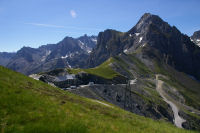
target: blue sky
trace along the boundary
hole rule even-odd
[[[52,43],[56,43],[61,40],[66,36],[78,37],[84,34],[93,35],[98,35],[99,32],[109,28],[125,32],[134,26],[142,15],[146,12],[158,15],[171,25],[175,25],[181,32],[190,35],[195,31],[200,29],[200,8],[199,10],[200,0],[0,0],[0,51],[8,51],[10,52],[19,50],[23,46],[37,47],[41,45]]]

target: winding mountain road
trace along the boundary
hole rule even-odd
[[[171,99],[167,99],[164,94],[166,94],[163,89],[162,87],[163,85],[163,81],[162,81],[158,79],[159,75],[156,75],[156,89],[159,93],[160,95],[166,103],[168,103],[172,109],[172,110],[174,114],[174,123],[177,127],[182,128],[183,128],[182,126],[182,122],[183,124],[186,120],[180,117],[178,113],[179,112],[179,108],[177,107],[175,103],[172,103],[174,102],[169,100]]]

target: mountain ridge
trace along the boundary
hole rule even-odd
[[[37,48],[25,47],[21,48],[17,53],[4,64],[3,65],[16,71],[23,73],[27,75],[34,73],[38,73],[42,71],[47,71],[52,70],[56,68],[73,67],[83,66],[84,62],[84,60],[89,54],[95,46],[96,44],[96,36],[89,36],[85,35],[78,38],[66,37],[61,41],[56,44],[51,44],[43,45]]]
[[[187,35],[181,33],[175,26],[171,26],[166,22],[162,20],[159,16],[150,14],[151,13],[145,13],[141,18],[136,25],[130,30],[128,32],[122,33],[113,32],[110,36],[106,30],[104,32],[99,34],[98,38],[102,39],[104,41],[99,41],[94,51],[98,51],[95,53],[90,55],[88,62],[90,68],[100,64],[107,59],[112,56],[117,55],[121,53],[127,53],[125,54],[133,53],[137,53],[137,56],[141,58],[141,60],[145,60],[147,58],[151,60],[155,58],[155,59],[160,61],[173,67],[179,71],[181,71],[200,79],[200,64],[199,62],[200,58],[200,48],[193,43]],[[113,39],[112,35],[113,36],[118,39]],[[109,37],[111,38],[104,38],[104,36]],[[118,49],[114,48],[118,45]],[[108,51],[112,51],[108,55]],[[101,42],[105,43],[102,46]],[[110,46],[112,47],[107,47]]]

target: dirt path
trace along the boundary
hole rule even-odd
[[[185,120],[179,116],[178,111],[179,113],[179,108],[177,107],[175,103],[174,103],[168,99],[166,98],[164,94],[167,94],[163,91],[162,87],[163,83],[164,82],[158,79],[159,75],[156,75],[156,80],[157,84],[156,82],[157,86],[156,84],[156,89],[159,93],[162,98],[163,98],[165,102],[169,104],[172,109],[172,110],[174,114],[174,123],[177,127],[182,128],[182,123],[186,121],[187,120]]]
[[[101,104],[105,106],[113,108],[114,107],[110,105],[102,102],[98,100],[91,100],[93,101]]]

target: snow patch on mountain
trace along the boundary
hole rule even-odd
[[[200,47],[200,39],[195,39],[194,41],[191,37],[190,40],[198,46]]]
[[[84,50],[85,48],[85,44],[81,41],[79,39],[79,46],[82,47],[80,48]]]
[[[128,50],[126,49],[122,52],[126,53]]]
[[[71,68],[72,68],[68,61],[67,62],[67,63],[70,69]]]
[[[97,39],[91,38],[92,41],[96,43],[97,43]]]
[[[44,62],[46,60],[47,56],[51,54],[51,50],[46,51],[46,54],[42,57],[41,61]]]
[[[90,53],[92,50],[92,48],[91,48],[86,45],[81,41],[79,39],[79,45],[81,48],[82,49],[88,53]],[[92,40],[95,41],[95,39]]]
[[[61,56],[62,59],[64,59],[68,57],[68,54],[64,55],[66,56]]]
[[[141,34],[139,33],[135,33],[136,36],[139,36]]]
[[[146,45],[146,43],[141,46],[143,47],[147,46]]]
[[[139,39],[139,43],[142,41],[143,37],[140,37]]]

